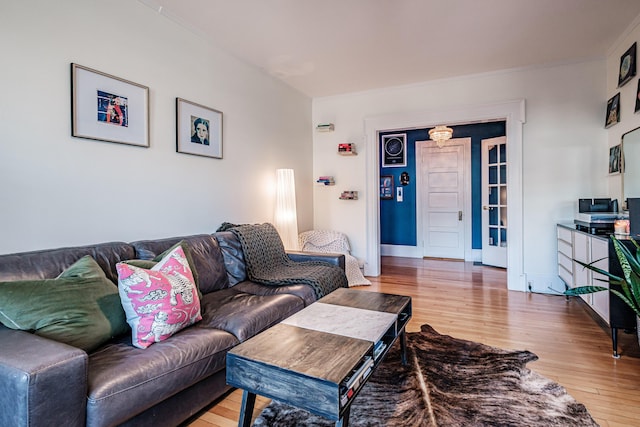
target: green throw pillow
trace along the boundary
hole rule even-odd
[[[97,348],[114,337],[126,333],[129,329],[121,303],[117,287],[106,276],[95,260],[89,256],[84,256],[55,279],[47,279],[7,282],[0,282],[0,322],[8,328],[33,332],[38,335],[77,347],[89,352]]]

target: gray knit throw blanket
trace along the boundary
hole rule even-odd
[[[304,284],[312,287],[318,299],[338,288],[348,286],[346,275],[341,268],[324,262],[294,262],[287,256],[281,239],[275,227],[269,223],[252,225],[241,225],[230,229],[238,238],[242,246],[248,279],[255,282],[267,285],[277,285]]]

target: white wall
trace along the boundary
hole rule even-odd
[[[621,57],[636,41],[640,46],[640,17],[639,15],[624,33],[623,33],[610,49],[607,56],[606,99],[613,97],[616,93],[620,92],[620,122],[612,127],[608,128],[608,137],[609,147],[614,146],[620,143],[622,135],[636,128],[640,127],[640,113],[634,113],[640,70],[640,66],[637,65],[637,73],[635,77],[620,88],[617,88]],[[609,176],[610,193],[612,198],[623,200],[621,192],[621,175],[618,174]],[[603,159],[604,167],[608,167],[607,158]],[[637,48],[637,58],[640,58],[640,48]]]
[[[336,187],[315,188],[314,224],[316,228],[327,228],[345,232],[349,237],[355,257],[366,258],[366,199],[350,202],[336,200],[340,191],[346,189],[359,190],[363,196],[367,187],[364,133],[364,119],[376,116],[397,115],[459,109],[464,107],[526,99],[526,121],[523,132],[523,175],[524,272],[533,282],[534,289],[543,291],[548,285],[560,287],[557,271],[555,225],[558,221],[571,220],[577,210],[577,198],[607,195],[607,171],[601,167],[606,137],[604,128],[605,80],[605,59],[477,75],[368,92],[313,99],[313,124],[330,121],[336,125],[335,133],[314,133],[314,175],[335,175]],[[360,153],[357,157],[340,158],[335,153],[338,142],[356,142]]]
[[[131,240],[213,232],[223,221],[238,222],[272,221],[275,168],[294,167],[296,175],[300,231],[312,228],[312,147],[311,100],[258,69],[244,63],[222,51],[207,46],[200,38],[140,3],[129,0],[96,1],[92,0],[8,0],[0,2],[0,51],[2,55],[0,81],[0,253],[119,240]],[[70,102],[70,66],[73,62],[150,87],[150,149],[71,137]],[[224,160],[175,153],[175,101],[177,96],[224,112]]]

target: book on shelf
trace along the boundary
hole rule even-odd
[[[329,132],[334,130],[334,124],[332,123],[321,123],[316,126],[316,130],[320,132]]]
[[[320,176],[316,181],[317,183],[321,183],[325,185],[331,185],[335,184],[334,178],[331,176]]]
[[[366,356],[361,364],[350,373],[343,381],[340,387],[340,394],[341,404],[344,405],[354,394],[357,389],[372,372],[374,361],[371,356]]]
[[[374,349],[374,360],[377,360],[385,349],[386,349],[387,345],[383,340],[380,340],[375,344]]]
[[[340,199],[347,200],[357,200],[358,198],[358,192],[356,191],[343,191],[341,194]]]

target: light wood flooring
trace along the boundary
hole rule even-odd
[[[383,257],[381,277],[370,278],[372,285],[355,289],[410,295],[413,300],[413,316],[406,331],[418,331],[421,324],[428,323],[440,333],[508,349],[526,349],[538,355],[539,360],[528,364],[529,368],[563,385],[573,397],[585,405],[596,421],[603,427],[640,426],[640,350],[634,334],[619,333],[619,349],[622,355],[619,360],[612,357],[611,341],[607,330],[594,321],[585,305],[574,299],[568,301],[562,296],[556,296],[506,291],[506,270],[474,265],[468,262]],[[218,401],[191,423],[191,427],[236,426],[242,395],[241,390],[235,390]],[[255,412],[256,416],[268,403],[267,399],[258,397]]]

